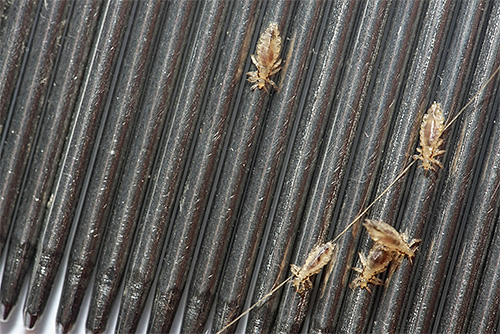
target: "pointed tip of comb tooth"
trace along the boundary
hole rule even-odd
[[[95,334],[95,332],[93,330],[86,328],[85,331],[86,334]]]
[[[28,312],[24,312],[24,325],[26,329],[31,330],[34,328],[38,320],[38,316],[36,315],[34,315]]]
[[[68,332],[68,331],[64,326],[62,323],[58,322],[56,324],[56,333],[59,334],[63,334]]]
[[[4,304],[5,303],[0,303],[0,321],[4,322],[8,321],[8,319],[10,315],[12,309],[12,305]]]
[[[59,334],[64,334],[72,332],[74,325],[73,323],[68,323],[64,324],[64,323],[58,320],[56,322],[56,333]]]

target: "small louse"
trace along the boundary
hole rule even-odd
[[[364,225],[373,241],[375,242],[367,257],[361,253],[359,253],[362,268],[352,268],[361,274],[348,286],[352,289],[358,287],[371,291],[368,287],[369,283],[376,285],[384,285],[383,281],[375,276],[380,273],[385,271],[391,263],[390,271],[387,280],[388,283],[392,275],[399,267],[406,255],[409,258],[410,264],[421,241],[420,239],[414,239],[409,242],[406,233],[399,233],[391,226],[385,222],[366,219]]]
[[[366,219],[364,225],[370,237],[374,242],[382,245],[387,248],[395,251],[401,254],[409,257],[410,261],[415,255],[414,251],[411,247],[418,241],[414,240],[408,245],[408,236],[404,233],[400,233],[393,227],[385,222],[376,220]]]
[[[421,167],[426,171],[430,169],[435,170],[434,164],[442,168],[444,168],[442,164],[436,157],[446,152],[439,149],[443,142],[441,136],[444,130],[444,120],[443,111],[439,103],[434,102],[424,116],[421,126],[420,133],[420,148],[416,148],[420,155],[414,155],[414,158],[422,161]]]
[[[323,267],[330,262],[334,253],[336,245],[331,242],[328,242],[323,244],[317,245],[310,252],[303,266],[299,267],[293,264],[291,266],[291,272],[295,277],[292,283],[298,293],[300,294],[312,288],[312,284],[310,277],[320,272]]]
[[[281,70],[281,64],[282,60],[279,58],[281,50],[281,44],[282,42],[277,23],[271,23],[267,29],[262,33],[257,44],[256,55],[251,55],[252,60],[258,71],[252,71],[247,73],[249,82],[255,83],[251,88],[252,90],[258,88],[263,89],[268,93],[268,85],[271,85],[276,91],[278,88],[276,83],[269,78]]]

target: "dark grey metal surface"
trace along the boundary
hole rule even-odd
[[[105,32],[94,46],[93,54],[80,93],[70,128],[54,183],[49,206],[45,214],[35,256],[32,275],[30,279],[29,290],[24,307],[25,326],[32,329],[43,313],[58,270],[61,263],[81,191],[84,185],[84,179],[88,168],[92,169],[90,158],[102,116],[107,110],[107,102],[108,94],[112,86],[113,75],[118,58],[122,38],[126,28],[132,4],[128,1],[118,1],[110,4],[105,13],[110,13],[98,29]]]
[[[295,15],[301,18],[300,24],[293,24],[287,29],[281,29],[288,31],[290,38],[288,45],[297,45],[300,51],[282,55],[286,66],[280,74],[279,92],[274,95],[263,130],[261,141],[255,157],[253,168],[239,214],[238,221],[232,247],[227,254],[228,259],[220,288],[221,292],[217,307],[217,324],[225,324],[235,316],[244,299],[256,258],[258,248],[268,217],[283,161],[285,157],[286,149],[295,119],[300,117],[301,96],[302,91],[308,87],[304,73],[307,69],[312,55],[311,49],[314,44],[314,37],[321,21],[324,2],[306,2],[296,4]],[[264,27],[280,14],[286,19],[288,12],[278,13],[270,11],[271,17],[264,16]],[[267,4],[275,8],[280,7],[271,2]],[[224,311],[226,319],[219,319]],[[284,3],[288,6],[296,3]]]
[[[320,155],[311,187],[305,206],[305,210],[294,247],[291,263],[301,265],[314,245],[328,240],[328,233],[333,223],[343,229],[349,222],[345,221],[336,224],[332,219],[340,192],[343,178],[347,173],[347,165],[364,105],[367,101],[367,94],[382,39],[384,30],[391,8],[391,1],[374,1],[360,4],[357,31],[354,35],[354,41],[345,63],[345,72],[332,106],[331,116],[327,126]],[[293,287],[287,285],[284,289],[280,304],[289,306],[279,308],[273,330],[280,333],[299,332],[302,328],[310,297],[307,293],[302,296],[298,295]],[[339,244],[337,255],[338,268],[342,268],[349,259],[343,246]],[[318,299],[317,305],[323,302],[329,303],[329,298],[339,298],[339,293],[333,293],[321,295],[328,299]],[[352,235],[350,232],[344,240],[344,245],[348,245]],[[340,271],[333,272],[329,278],[344,274]],[[322,312],[317,310],[314,316],[322,316]],[[335,285],[329,284],[327,289],[335,289]]]
[[[105,121],[105,126],[100,129],[100,139],[98,150],[94,150],[95,162],[75,234],[66,270],[65,280],[57,317],[57,326],[62,328],[65,332],[69,331],[76,321],[85,292],[87,288],[96,262],[109,213],[112,206],[101,204],[111,202],[118,184],[133,126],[138,114],[138,108],[144,83],[149,71],[150,60],[153,54],[152,50],[156,39],[156,34],[164,9],[165,2],[158,1],[140,2],[132,24],[131,34],[120,70],[115,99],[111,101],[109,113]]]
[[[418,33],[417,27],[420,22],[421,15],[425,8],[425,2],[406,2],[396,1],[392,19],[388,26],[388,36],[383,47],[384,52],[380,55],[380,64],[368,107],[368,112],[362,126],[364,135],[360,136],[345,192],[341,211],[338,220],[344,224],[348,222],[370,202],[370,195],[375,184],[378,169],[383,155],[384,147],[390,128],[391,121],[398,110],[398,95],[404,89],[403,82],[405,71],[410,60],[409,53],[401,53],[401,49],[413,49]],[[373,303],[372,295],[359,289],[352,290],[348,289],[345,295],[344,303],[337,306],[331,302],[328,308],[340,315],[337,327],[340,331],[356,333],[366,331],[368,320]],[[362,245],[358,248],[367,255],[369,248],[362,246],[370,238],[363,234],[360,241]],[[319,321],[330,326],[336,322],[332,319],[319,319],[313,316],[313,321]],[[376,219],[380,217],[380,212],[372,212],[371,217]],[[314,330],[326,328],[322,325],[316,328],[313,323]],[[348,275],[350,283],[352,275]],[[348,268],[349,273],[353,272]]]
[[[60,43],[68,17],[70,3],[62,1],[43,8],[40,13],[40,19],[36,21],[36,25],[33,30],[32,43],[39,46],[31,51],[23,68],[24,79],[16,92],[18,98],[13,100],[9,108],[3,108],[2,114],[8,110],[11,115],[7,120],[9,130],[4,132],[0,146],[0,172],[3,177],[0,188],[0,216],[3,217],[3,222],[0,226],[0,252],[3,250],[16,205],[16,201],[30,155],[40,119],[44,108],[46,96],[50,86],[53,82],[54,68],[60,48]],[[8,73],[10,63],[15,61],[10,53],[5,60],[3,74],[7,74],[3,84],[4,89],[15,82],[15,73]],[[18,62],[17,67],[21,67]]]
[[[444,133],[443,169],[425,172],[417,161],[365,216],[384,220],[412,238],[423,239],[411,265],[406,259],[385,286],[370,286],[372,292],[347,287],[357,274],[351,268],[360,266],[357,251],[366,253],[373,244],[359,222],[338,239],[336,259],[313,279],[313,289],[300,296],[289,283],[251,312],[249,318],[230,328],[230,332],[392,332],[493,332],[498,329],[500,295],[499,272],[500,102],[497,77],[483,87],[500,63],[500,1],[274,1],[270,0],[210,1],[24,1],[0,1],[0,168],[0,249],[6,239],[0,308],[0,333],[18,333],[18,321],[39,332],[56,332],[56,316],[44,309],[59,309],[57,332],[67,332],[74,324],[76,333],[90,332],[216,332],[290,275],[290,263],[301,265],[315,244],[334,238],[413,161],[422,116],[434,100],[442,104],[448,122],[482,88],[472,103]],[[282,36],[282,70],[273,77],[279,91],[250,90],[245,71],[255,70],[250,58],[259,36],[274,21]],[[62,298],[52,287],[67,278]],[[23,306],[22,283],[30,286]]]
[[[174,93],[175,83],[179,76],[182,60],[186,52],[188,39],[193,21],[197,4],[189,0],[177,2],[168,6],[151,71],[145,90],[143,100],[136,119],[135,128],[120,179],[120,183],[113,203],[113,207],[104,239],[99,261],[96,267],[95,281],[87,321],[87,328],[95,332],[101,332],[105,330],[114,300],[118,294],[136,227],[139,219],[142,203],[146,194],[147,187],[154,160],[164,126],[169,116],[169,107]]]
[[[458,29],[451,40],[448,53],[440,76],[441,80],[434,83],[433,86],[439,85],[435,93],[431,92],[432,98],[443,104],[446,117],[450,118],[457,112],[466,101],[466,87],[464,83],[468,82],[472,74],[471,66],[457,66],[456,63],[471,64],[477,51],[478,39],[486,13],[477,3],[470,2],[467,6],[462,6],[454,24]],[[431,174],[425,172],[421,169],[417,169],[411,181],[410,189],[404,200],[405,204],[402,215],[401,222],[406,225],[410,236],[423,236],[430,226],[429,222],[436,199],[439,195],[440,183],[445,173]],[[403,266],[392,278],[390,286],[377,297],[381,299],[375,318],[381,319],[373,327],[373,331],[384,331],[393,332],[399,330],[400,320],[404,313],[404,307],[407,300],[406,294],[410,291],[407,282],[415,273],[411,266]],[[443,148],[448,149],[452,147],[454,135],[453,128],[445,132],[446,143]],[[442,160],[449,156],[446,152]]]
[[[68,27],[68,33],[75,38],[61,41],[63,48],[53,83],[53,87],[59,87],[51,91],[47,97],[46,110],[35,138],[35,145],[30,158],[26,181],[24,188],[19,200],[19,205],[12,230],[2,282],[1,298],[2,302],[2,317],[6,320],[12,307],[16,304],[21,288],[34,256],[35,248],[42,224],[45,210],[57,170],[55,166],[59,161],[79,88],[83,78],[83,74],[96,27],[101,1],[92,0],[79,2],[73,9],[72,14],[79,18],[70,21]]]
[[[163,245],[172,217],[176,195],[181,184],[181,177],[188,168],[188,154],[195,133],[198,129],[198,120],[203,111],[207,88],[213,77],[212,71],[215,66],[214,62],[223,33],[229,5],[229,1],[207,2],[203,3],[197,24],[195,38],[188,54],[188,62],[182,74],[178,93],[172,111],[172,115],[164,143],[159,149],[159,159],[152,172],[152,183],[145,204],[145,209],[139,223],[136,239],[131,252],[125,279],[125,284],[116,332],[135,332],[158,267],[165,265],[173,268],[168,252],[165,259],[160,262]],[[183,256],[172,261],[181,261],[176,268],[187,273],[196,235],[195,231],[185,233],[184,226],[172,230],[172,238],[167,238],[168,242],[179,246],[174,254],[180,252]]]
[[[283,168],[286,172],[274,215],[269,215],[272,222],[259,271],[252,301],[257,302],[272,289],[275,282],[284,280],[289,273],[289,269],[280,265],[285,261],[289,261],[301,219],[321,145],[321,139],[325,132],[340,75],[340,70],[344,61],[349,41],[354,25],[359,2],[350,2],[339,1],[332,3],[329,13],[325,13],[326,25],[323,38],[318,38],[315,48],[318,48],[318,54],[309,86],[316,89],[302,93],[307,95],[303,113],[298,125],[293,145],[288,146],[289,155],[288,162]],[[282,291],[278,291],[274,297],[261,307],[255,310],[250,314],[248,326],[246,330],[253,333],[266,332],[270,330],[277,312]]]

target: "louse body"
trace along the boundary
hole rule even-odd
[[[335,244],[328,242],[323,244],[317,245],[310,252],[303,266],[299,267],[293,264],[291,266],[291,272],[295,277],[292,282],[293,285],[298,293],[301,294],[305,291],[312,288],[312,284],[310,277],[320,272],[323,267],[330,262],[335,250]]]
[[[435,158],[438,156],[446,152],[439,149],[443,142],[441,138],[442,133],[444,130],[444,120],[443,111],[439,103],[434,102],[424,116],[421,126],[420,133],[420,147],[416,149],[420,154],[413,157],[422,161],[422,168],[427,171],[428,169],[436,170],[434,165],[437,165],[442,168],[444,168],[440,161]]]
[[[391,262],[396,257],[396,252],[389,250],[385,247],[379,244],[374,244],[367,257],[361,253],[359,253],[361,264],[362,262],[362,268],[352,268],[361,274],[349,285],[351,289],[358,287],[371,291],[368,287],[369,283],[376,285],[384,285],[383,281],[375,276],[380,273],[385,271]]]
[[[380,244],[403,255],[407,256],[411,259],[415,256],[414,252],[411,248],[411,245],[407,243],[408,238],[405,233],[399,233],[395,228],[388,224],[382,221],[378,221],[374,220],[366,219],[364,225],[370,237],[375,243]]]
[[[281,69],[281,64],[282,60],[279,58],[281,50],[281,38],[277,23],[271,23],[267,29],[262,33],[257,44],[256,55],[251,55],[252,61],[257,68],[257,71],[252,71],[247,73],[249,82],[255,83],[251,88],[252,90],[258,88],[263,89],[268,93],[268,85],[272,86],[277,90],[278,88],[274,81],[269,78]]]
[[[391,263],[390,271],[387,279],[387,283],[394,273],[399,267],[405,257],[408,257],[410,262],[415,255],[415,252],[421,240],[415,238],[408,243],[408,238],[406,234],[397,232],[392,226],[382,221],[371,220],[367,219],[364,225],[373,241],[375,242],[367,257],[359,253],[362,268],[352,268],[361,274],[349,285],[351,289],[358,287],[366,289],[371,292],[367,285],[370,283],[376,285],[381,285],[385,283],[375,276],[380,273],[385,271]]]

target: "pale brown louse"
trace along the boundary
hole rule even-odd
[[[312,284],[310,277],[320,272],[323,267],[330,262],[335,251],[335,245],[331,241],[329,242],[317,245],[311,250],[302,267],[299,267],[293,264],[291,266],[291,272],[295,277],[292,282],[293,285],[298,293],[300,294],[312,288]]]
[[[410,264],[421,241],[420,239],[413,239],[408,244],[408,236],[404,233],[400,233],[390,225],[382,221],[366,219],[364,225],[373,241],[375,242],[367,257],[361,253],[359,253],[362,268],[352,268],[361,274],[348,286],[352,289],[358,287],[371,291],[368,286],[369,283],[376,285],[383,285],[384,283],[381,279],[376,277],[376,275],[385,271],[391,263],[391,265],[387,281],[388,283],[392,275],[399,267],[406,255],[410,262]]]
[[[247,72],[249,82],[255,83],[251,88],[252,90],[257,88],[264,89],[267,93],[268,91],[267,85],[271,85],[276,90],[278,90],[276,83],[269,78],[281,70],[281,64],[282,60],[279,58],[281,50],[281,38],[278,26],[276,23],[271,23],[267,29],[261,34],[257,46],[256,55],[251,55],[252,61],[257,68],[257,71]]]
[[[368,255],[368,259],[364,255],[360,254],[361,260],[363,264],[363,269],[354,268],[356,271],[361,272],[359,277],[354,280],[349,286],[352,288],[362,285],[360,277],[365,276],[366,284],[370,283],[375,284],[384,284],[384,282],[374,276],[378,273],[386,270],[391,261],[396,260],[395,265],[391,266],[390,272],[386,284],[389,282],[391,276],[403,260],[405,255],[400,254],[398,258],[394,258],[395,251],[386,251],[385,246],[375,243],[370,252],[373,250],[374,254]],[[398,176],[363,210],[348,224],[346,228],[335,237],[331,242],[332,244],[348,231],[363,215],[367,213],[369,209],[385,195],[389,190],[410,168],[417,160],[422,160],[423,164],[426,161],[423,154],[417,149],[421,155],[414,155],[415,160],[408,164]],[[297,282],[297,276],[291,275],[275,287],[258,301],[248,308],[219,331],[215,334],[221,334],[228,328],[233,325],[252,310],[266,302],[271,296],[291,280]],[[466,109],[479,95],[500,71],[500,66],[498,66],[487,80],[479,89],[476,93],[442,129],[439,134],[438,139],[445,130],[453,124]],[[385,266],[383,258],[375,271],[375,264],[368,264],[369,259],[374,260],[378,251],[385,252],[381,256],[389,256],[390,261]],[[413,239],[409,244],[404,240],[413,252],[415,252],[421,240]],[[427,125],[432,123],[426,120],[424,115],[421,127],[420,136],[423,137],[422,128]],[[433,169],[430,160],[426,160],[430,164],[426,165],[427,169]],[[443,141],[433,145],[438,150]],[[407,238],[406,234],[400,234],[401,238]],[[367,267],[367,271],[363,273],[364,267]],[[312,250],[308,257],[313,253],[314,249]],[[438,103],[439,109],[442,108]],[[370,291],[367,286],[365,288]],[[412,257],[409,257],[410,262]],[[425,144],[423,146],[430,146]],[[440,112],[442,116],[442,110]]]
[[[419,155],[414,155],[414,158],[422,161],[421,167],[426,171],[430,169],[434,171],[436,170],[434,165],[444,168],[442,164],[436,157],[445,153],[445,151],[438,148],[444,143],[441,137],[444,130],[444,120],[443,111],[441,107],[441,104],[434,102],[424,116],[422,122],[420,132],[420,147],[416,149]]]

